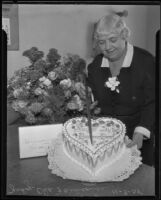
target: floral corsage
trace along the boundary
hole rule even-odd
[[[111,89],[111,91],[116,91],[118,94],[120,92],[118,87],[120,83],[121,82],[119,82],[117,77],[110,77],[109,76],[108,81],[105,82],[105,87],[107,87]]]

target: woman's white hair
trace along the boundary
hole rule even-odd
[[[104,35],[106,35],[110,33],[116,33],[121,34],[122,38],[126,40],[127,40],[130,35],[130,29],[127,27],[125,22],[123,18],[121,17],[126,16],[127,16],[127,11],[125,11],[117,13],[113,11],[111,12],[110,12],[105,16],[100,19],[95,25],[94,30],[94,40],[98,40],[99,36]]]

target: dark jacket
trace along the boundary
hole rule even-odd
[[[126,124],[127,128],[127,133],[131,138],[134,128],[137,126],[141,126],[146,128],[151,131],[151,134],[153,134],[155,118],[155,66],[154,57],[147,51],[137,47],[134,47],[134,52],[132,61],[130,67],[126,68],[121,68],[120,73],[118,79],[120,83],[119,87],[120,93],[116,93],[115,91],[112,91],[104,85],[108,78],[111,77],[110,68],[100,67],[102,62],[103,55],[101,54],[95,57],[93,61],[88,67],[88,83],[92,90],[95,100],[98,100],[99,104],[98,106],[101,107],[102,112],[101,115],[110,116],[115,117],[121,120]]]

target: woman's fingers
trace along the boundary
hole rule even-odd
[[[94,109],[96,107],[98,103],[98,101],[93,102],[90,106],[90,110]]]
[[[135,134],[132,141],[128,143],[126,143],[126,145],[129,149],[130,148],[135,145],[137,145],[137,148],[140,149],[142,148],[143,143],[143,139],[142,135],[136,134]]]
[[[130,148],[135,145],[136,145],[136,142],[134,141],[129,142],[126,146],[129,148]]]

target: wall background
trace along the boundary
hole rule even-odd
[[[19,51],[8,51],[7,54],[7,72],[8,78],[12,76],[15,70],[16,70],[29,65],[28,58],[22,56],[23,51],[27,50],[34,46],[39,48],[38,49],[45,52],[45,56],[50,48],[56,48],[60,54],[64,54],[69,53],[77,54],[83,58],[88,62],[92,59],[92,37],[93,24],[101,17],[106,14],[109,9],[113,9],[117,11],[122,11],[125,9],[129,12],[128,17],[124,19],[131,30],[131,36],[129,41],[134,45],[144,48],[151,52],[155,56],[155,34],[158,29],[160,29],[160,5],[29,5],[25,5],[19,5]]]

